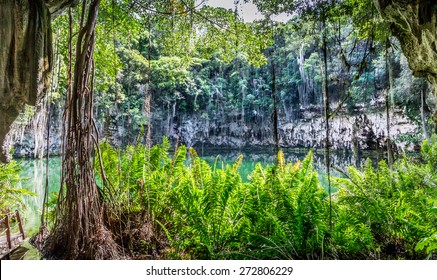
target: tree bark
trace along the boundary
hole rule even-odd
[[[73,79],[71,88],[67,92],[67,97],[64,118],[62,170],[62,179],[58,202],[58,209],[55,226],[47,241],[46,252],[48,257],[66,259],[109,259],[118,257],[118,248],[112,238],[110,231],[106,229],[102,217],[102,207],[95,178],[93,164],[93,145],[98,144],[96,127],[93,118],[93,80],[94,62],[93,57],[95,42],[95,30],[100,0],[92,0],[89,5],[83,2],[79,31],[77,38]],[[70,13],[70,41],[72,37],[71,18]]]
[[[437,134],[437,111],[436,111],[433,116],[434,126],[434,133]]]
[[[327,45],[327,33],[326,22],[325,11],[323,11],[322,18],[322,40],[323,66],[322,70],[323,74],[323,83],[322,87],[323,93],[323,102],[325,129],[325,150],[324,155],[325,165],[328,182],[328,189],[330,205],[329,223],[331,234],[332,232],[332,198],[331,191],[330,168],[330,141],[329,137],[330,133],[329,119],[330,115],[330,104],[328,90],[327,58],[328,54]]]
[[[152,134],[151,127],[151,117],[152,119],[151,111],[152,89],[152,81],[151,56],[152,40],[151,36],[152,32],[151,23],[151,18],[149,14],[148,19],[148,50],[147,59],[148,63],[147,74],[147,87],[145,99],[145,113],[147,120],[146,144],[146,146],[150,153],[150,149],[152,144],[151,132]]]
[[[279,141],[278,119],[278,117],[277,98],[276,93],[276,73],[275,64],[273,60],[272,61],[272,84],[271,88],[272,92],[273,108],[273,135],[275,147],[275,151],[276,155],[278,153],[280,148]]]
[[[386,77],[387,81],[385,101],[386,113],[386,119],[387,141],[387,154],[388,164],[392,169],[393,165],[394,159],[391,140],[390,125],[390,99],[392,88],[392,81],[391,83],[392,77],[391,65],[390,54],[390,46],[389,39],[387,36],[386,41]]]

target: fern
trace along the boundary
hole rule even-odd
[[[311,152],[302,162],[287,163],[281,150],[277,156],[277,164],[264,167],[260,164],[256,165],[247,183],[243,183],[239,170],[244,159],[240,155],[233,164],[217,169],[218,159],[212,167],[199,157],[193,148],[189,149],[189,160],[187,160],[187,149],[182,145],[169,157],[169,141],[163,138],[163,143],[148,149],[142,145],[130,146],[123,151],[113,148],[106,144],[101,144],[101,153],[108,183],[100,186],[103,197],[121,244],[131,250],[145,250],[149,253],[165,249],[168,257],[187,259],[241,258],[278,259],[359,258],[424,258],[435,252],[435,236],[437,221],[437,179],[433,162],[436,144],[430,142],[423,145],[424,160],[422,164],[412,163],[406,158],[399,160],[391,170],[384,161],[375,167],[368,160],[362,169],[349,166],[346,178],[333,178],[333,186],[338,189],[332,199],[333,227],[329,229],[329,199],[324,190],[313,167],[313,157]],[[95,168],[99,170],[99,161]]]
[[[10,163],[0,163],[0,213],[3,212],[7,213],[15,209],[22,209],[26,207],[23,201],[23,196],[37,196],[34,193],[20,187],[18,187],[19,183],[25,179],[20,177],[21,169],[19,164],[15,161],[11,161]]]

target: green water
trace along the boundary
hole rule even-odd
[[[215,164],[218,168],[222,168],[227,164],[232,165],[239,155],[243,153],[243,162],[240,171],[243,181],[247,182],[250,174],[258,163],[264,166],[270,165],[276,163],[276,155],[272,149],[230,150],[216,149],[218,150],[212,150],[198,151],[200,156],[211,165]],[[381,154],[373,151],[357,157],[346,151],[330,152],[331,166],[336,167],[331,169],[331,174],[334,176],[343,176],[335,169],[346,170],[347,166],[360,166],[364,164],[367,158],[369,158],[375,163],[383,159]],[[313,151],[314,167],[320,176],[319,176],[323,185],[327,184],[325,173],[324,155],[322,151]],[[298,160],[302,161],[309,153],[309,149],[284,149],[284,154],[287,162],[297,162]]]
[[[33,237],[38,231],[40,226],[41,212],[43,202],[45,186],[46,161],[36,160],[19,160],[22,168],[21,178],[26,178],[16,187],[21,187],[33,192],[37,196],[24,196],[25,208],[21,210],[23,221],[24,230],[27,237]],[[48,171],[49,175],[49,193],[57,193],[59,190],[60,182],[61,160],[60,156],[49,159]],[[10,259],[15,260],[38,260],[42,258],[38,250],[29,243],[29,239],[27,239],[20,247],[10,254]]]
[[[37,232],[39,228],[41,212],[43,201],[45,185],[46,160],[21,160],[21,165],[23,169],[22,176],[28,179],[20,184],[21,186],[35,193],[36,197],[25,197],[26,208],[23,214],[24,218],[25,230],[29,236]],[[198,154],[211,165],[216,165],[216,168],[222,168],[227,164],[233,164],[237,157],[243,153],[243,162],[240,171],[243,181],[248,181],[248,177],[258,162],[264,166],[275,162],[275,156],[273,150],[269,149],[233,150],[216,149],[214,150],[203,150],[199,149]],[[54,193],[58,192],[60,185],[61,157],[52,157],[49,161],[48,171],[49,173],[49,193]],[[333,166],[342,169],[349,165],[359,165],[366,161],[364,157],[357,158],[345,152],[331,154],[331,161]],[[314,152],[314,165],[319,174],[319,178],[324,186],[328,186],[324,170],[324,164],[323,153]],[[298,160],[303,160],[309,151],[307,150],[284,150],[284,152],[287,162],[295,162]],[[374,162],[381,159],[377,153],[371,153],[370,156]],[[340,173],[333,170],[332,175],[341,177]]]
[[[24,197],[26,207],[23,214],[25,220],[24,225],[25,232],[30,236],[37,232],[40,226],[41,212],[43,201],[46,182],[46,160],[21,160],[21,164],[22,170],[21,177],[26,179],[21,182],[21,187],[31,191],[37,195],[30,197]],[[61,163],[61,157],[54,157],[49,160],[48,170],[49,178],[49,193],[58,193],[60,185]]]

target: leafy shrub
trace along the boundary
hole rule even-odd
[[[329,198],[323,188],[313,167],[312,152],[302,162],[286,163],[282,150],[278,154],[276,164],[264,168],[259,163],[249,177],[249,182],[243,184],[239,171],[243,158],[239,156],[233,165],[217,169],[217,162],[211,166],[200,158],[194,149],[180,146],[169,156],[170,146],[167,139],[149,150],[141,145],[127,147],[125,151],[113,148],[106,144],[101,145],[102,166],[107,174],[99,178],[102,197],[106,207],[107,222],[121,245],[132,253],[148,254],[157,257],[192,259],[256,258],[261,259],[318,259],[322,258],[361,259],[375,258],[394,259],[401,258],[414,259],[431,257],[436,250],[437,214],[436,141],[434,137],[430,142],[425,142],[422,149],[424,164],[414,163],[406,158],[400,160],[390,169],[383,160],[375,169],[369,159],[362,170],[349,166],[347,178],[333,178],[333,185],[339,190],[332,196],[332,230],[329,224]],[[96,169],[101,169],[100,161],[96,160]]]
[[[397,162],[391,170],[384,161],[380,162],[377,169],[373,168],[370,160],[366,164],[362,172],[352,166],[348,168],[349,178],[337,178],[336,181],[339,186],[339,190],[336,195],[338,213],[334,242],[339,248],[351,253],[350,257],[357,257],[372,256],[376,258],[424,258],[423,254],[414,249],[423,249],[423,245],[416,247],[417,242],[437,231],[437,217],[435,209],[436,179],[432,172],[433,166],[428,163],[421,165],[412,163],[405,158]],[[346,229],[353,228],[355,232],[362,232],[362,237],[351,243],[345,241],[351,236]]]
[[[318,180],[318,175],[313,169],[312,152],[301,162],[286,164],[282,152],[278,153],[278,164],[264,168],[259,163],[250,177],[250,196],[245,211],[251,222],[251,229],[254,237],[252,242],[257,249],[253,250],[257,257],[268,258],[305,258],[319,258],[322,254],[323,241],[327,228],[327,205],[326,196]]]

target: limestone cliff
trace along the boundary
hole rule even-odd
[[[7,156],[4,150],[5,139],[11,125],[15,120],[25,104],[34,105],[42,98],[50,83],[52,50],[51,17],[59,13],[69,5],[77,4],[78,0],[0,0],[0,124],[0,161],[5,161]]]
[[[229,148],[233,149],[238,148],[274,147],[271,119],[247,121],[243,126],[239,120],[214,120],[205,118],[200,114],[179,114],[177,124],[173,123],[173,128],[169,128],[168,120],[165,115],[167,111],[163,111],[155,111],[152,122],[154,143],[161,143],[163,135],[169,137],[173,143],[179,137],[179,143],[189,146],[200,147]],[[380,109],[375,111],[359,112],[353,115],[341,113],[331,120],[330,142],[333,150],[355,151],[362,150],[384,150],[387,138],[386,131],[386,116],[384,111]],[[319,107],[318,112],[305,112],[306,117],[298,120],[288,120],[283,116],[279,118],[279,140],[282,148],[323,148],[324,142],[324,124]],[[400,109],[396,109],[390,119],[392,141],[397,152],[411,151],[417,148],[410,140],[415,137],[418,143],[422,138],[420,127],[407,117]],[[34,157],[38,146],[38,140],[31,122],[26,128],[14,131],[13,138],[15,145],[15,157]],[[51,137],[50,144],[50,154],[59,154],[61,149],[61,142],[62,110],[52,110],[50,130]],[[102,140],[106,140],[116,146],[122,147],[137,139],[127,139],[125,132],[132,128],[119,122],[111,130],[111,139],[103,137]],[[39,147],[45,150],[45,145]]]

